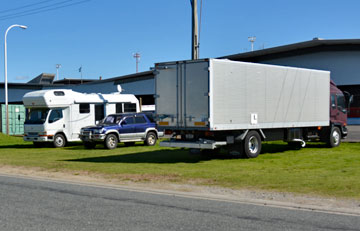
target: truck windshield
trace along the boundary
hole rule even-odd
[[[117,124],[121,121],[122,117],[121,115],[110,115],[106,117],[105,117],[101,123],[102,124]]]
[[[25,124],[43,124],[46,120],[48,113],[50,109],[44,108],[42,109],[30,109],[30,110],[25,121]]]

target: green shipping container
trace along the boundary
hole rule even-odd
[[[10,104],[8,105],[9,115],[9,134],[12,135],[23,135],[24,133],[24,125],[26,113],[26,108],[22,105],[14,105]],[[5,134],[6,132],[6,105],[2,103],[1,108],[1,113],[0,117],[1,125],[1,132]]]

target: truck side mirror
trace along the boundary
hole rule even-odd
[[[349,105],[353,103],[353,98],[354,98],[352,94],[349,99]]]

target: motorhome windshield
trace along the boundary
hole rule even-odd
[[[101,123],[102,124],[117,124],[121,121],[122,117],[121,115],[110,115],[106,117],[105,117]]]
[[[30,109],[29,113],[28,114],[26,119],[25,124],[41,124],[45,123],[46,119],[50,109],[44,108],[42,109]]]

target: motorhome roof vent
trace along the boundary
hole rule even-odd
[[[66,94],[62,91],[54,91],[54,95],[57,96],[63,96]]]

